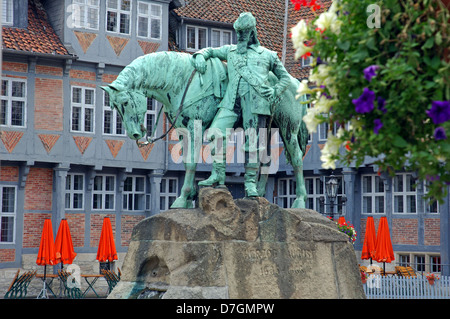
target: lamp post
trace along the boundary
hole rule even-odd
[[[322,196],[319,198],[321,205],[327,206],[328,204],[330,207],[330,217],[334,219],[334,210],[335,202],[337,198],[339,185],[339,180],[333,175],[332,174],[327,182],[326,181],[325,188],[326,196],[328,197],[328,201],[327,205],[325,202],[325,198],[326,197]],[[342,205],[345,205],[346,200],[346,196],[342,195],[341,197],[342,201]],[[326,211],[325,214],[326,216]]]
[[[327,196],[329,199],[330,203],[331,217],[334,218],[334,205],[337,195],[338,185],[339,185],[338,181],[335,177],[334,175],[331,175],[329,180],[330,181],[326,182],[326,192]]]

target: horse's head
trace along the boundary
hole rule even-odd
[[[116,109],[121,118],[128,136],[132,139],[137,140],[141,138],[147,133],[144,125],[145,115],[147,108],[147,99],[142,93],[125,89],[113,83],[107,86],[100,87],[109,94],[110,108]]]

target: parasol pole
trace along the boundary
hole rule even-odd
[[[46,288],[46,265],[44,265],[44,273],[43,288],[39,294],[37,298],[38,299],[48,299],[48,296]]]

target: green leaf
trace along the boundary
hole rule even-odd
[[[438,46],[442,44],[442,36],[440,32],[437,32],[435,36],[435,41],[437,46],[438,44]]]
[[[372,50],[378,51],[378,49],[375,45],[375,41],[374,37],[371,37],[367,40],[366,45],[367,47]]]
[[[347,41],[349,40],[343,42],[340,40],[338,40],[337,43],[336,43],[339,48],[344,51],[348,51],[348,50],[350,47],[350,41]]]
[[[408,143],[400,136],[398,135],[394,138],[393,142],[394,146],[401,148],[403,148],[407,147]]]
[[[422,47],[422,49],[428,49],[433,47],[434,41],[434,37],[430,37],[425,43]]]

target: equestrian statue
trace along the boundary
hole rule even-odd
[[[102,87],[109,95],[111,108],[116,109],[124,124],[128,137],[137,141],[147,135],[147,129],[143,125],[147,108],[147,98],[154,98],[163,104],[163,109],[173,128],[186,130],[190,138],[189,149],[183,149],[183,160],[186,172],[180,195],[170,208],[190,208],[197,193],[195,182],[195,173],[199,151],[194,140],[194,131],[201,131],[201,138],[207,130],[207,138],[217,142],[211,153],[213,158],[212,171],[209,179],[199,182],[199,186],[224,187],[225,181],[226,142],[232,129],[236,128],[241,122],[246,132],[245,139],[245,169],[244,182],[246,197],[265,196],[268,170],[263,170],[259,158],[267,143],[267,135],[257,134],[263,129],[277,128],[284,144],[286,158],[293,167],[296,180],[296,199],[291,207],[304,209],[306,197],[302,160],[306,150],[308,132],[302,119],[306,112],[306,105],[296,100],[296,91],[300,83],[286,71],[276,53],[261,46],[258,40],[256,28],[256,20],[251,13],[242,13],[233,25],[237,35],[238,44],[213,48],[206,48],[192,54],[173,52],[159,52],[145,55],[136,59],[127,66],[110,85]],[[147,138],[147,143],[156,142]]]

